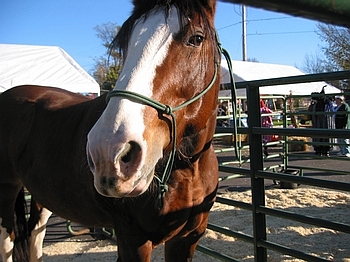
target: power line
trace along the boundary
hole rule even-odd
[[[296,18],[294,17],[285,16],[285,17],[268,18],[260,19],[254,19],[248,20],[249,22],[262,21],[276,20],[287,19]]]
[[[257,35],[255,36],[266,35],[274,35],[291,34],[295,34],[312,33],[316,33],[319,31],[294,31],[290,32],[277,32],[273,33],[275,32],[266,33],[262,33],[246,34],[249,36],[253,36]]]
[[[216,30],[220,30],[228,28],[242,23],[243,22],[238,22],[233,24],[232,24],[222,27]]]
[[[266,21],[275,20],[286,19],[295,18],[293,17],[280,17],[278,18],[272,18],[256,19],[248,19],[245,21],[249,22]],[[227,25],[227,26],[222,27],[216,30],[220,30],[228,28],[242,23],[242,21],[235,23]]]

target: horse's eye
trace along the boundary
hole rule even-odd
[[[200,46],[201,44],[204,40],[204,36],[202,35],[197,34],[192,36],[191,36],[188,41],[188,45],[196,47]]]

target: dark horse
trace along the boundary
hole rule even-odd
[[[320,93],[315,92],[311,93],[311,97],[312,101],[308,109],[312,113],[310,116],[310,120],[312,120],[312,128],[320,128],[333,129],[335,128],[334,117],[329,114],[323,114],[325,113],[334,111],[332,99],[331,97],[325,95],[324,85]],[[312,141],[319,144],[313,145],[316,154],[320,156],[330,156],[331,145],[330,144],[334,142],[332,138],[317,138],[313,136]]]
[[[165,242],[165,261],[190,261],[198,241],[206,229],[209,211],[215,199],[218,180],[218,165],[211,143],[215,128],[219,77],[220,52],[213,23],[216,3],[212,0],[134,0],[134,9],[130,17],[123,25],[114,42],[123,54],[123,67],[114,90],[107,95],[93,100],[61,89],[35,86],[19,86],[0,94],[0,250],[3,261],[11,261],[25,253],[17,253],[21,246],[29,249],[30,262],[43,259],[41,248],[47,221],[52,212],[62,217],[89,226],[115,228],[118,244],[118,261],[150,261],[152,248]],[[23,187],[32,194],[31,214],[27,225],[23,225]],[[17,258],[22,261],[29,259]]]

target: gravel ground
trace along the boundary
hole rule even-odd
[[[268,240],[325,258],[331,261],[350,262],[350,234],[339,233],[335,231],[302,224],[292,221],[267,216],[267,226]],[[341,193],[336,191],[307,188],[300,188],[293,190],[274,189],[266,190],[266,205],[272,207],[325,219],[331,219],[341,223],[350,224],[350,204],[350,193]],[[93,261],[117,261],[117,248],[114,241],[108,240],[95,240],[88,236],[59,239],[50,239],[51,227],[49,227],[47,240],[44,245],[44,260],[53,262],[60,261],[88,262]],[[254,261],[252,245],[213,231],[208,230],[199,243],[242,261]],[[210,222],[231,229],[247,234],[252,234],[252,217],[250,212],[222,204],[216,203],[210,213]],[[227,192],[220,196],[250,203],[252,198],[249,190],[242,192]],[[301,261],[274,252],[268,251],[268,261]],[[200,252],[196,251],[193,261],[200,262],[212,262],[219,261]],[[156,262],[163,261],[162,245],[153,251],[152,261]]]

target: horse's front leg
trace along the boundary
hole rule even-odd
[[[118,257],[117,262],[150,262],[152,250],[153,249],[151,241],[147,240],[139,230],[133,230],[124,228],[123,233],[116,229],[116,234],[118,246]]]
[[[6,228],[2,226],[3,219],[0,216],[0,255],[2,259],[1,261],[6,262],[12,262],[12,254],[14,246],[14,232],[8,233]]]
[[[29,222],[30,237],[29,240],[29,248],[30,262],[42,261],[42,255],[43,243],[46,231],[46,225],[52,213],[52,212],[47,209],[42,207],[35,202],[32,197],[31,206],[31,214]]]
[[[26,226],[25,223],[24,194],[22,189],[21,191],[21,185],[6,183],[0,183],[0,260],[4,262],[12,262],[14,258],[18,258],[23,260],[27,259],[27,252],[25,244],[21,245],[20,244],[18,248],[14,246],[14,241],[16,237],[16,232],[20,235],[24,236],[27,232],[25,230]],[[15,205],[17,209],[18,209],[16,213],[16,222],[14,221]],[[18,253],[13,253],[15,248]],[[2,170],[5,170],[2,165]],[[25,237],[23,237],[24,241],[25,243]]]
[[[207,226],[208,218],[208,213],[204,213],[197,218],[197,220],[201,221],[198,227],[193,231],[185,235],[180,236],[176,236],[165,243],[165,262],[186,262],[191,261],[199,240],[205,232]]]

